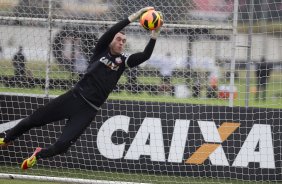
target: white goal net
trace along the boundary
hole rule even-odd
[[[92,51],[101,35],[111,26],[143,7],[153,6],[164,14],[164,24],[153,53],[150,59],[136,68],[126,70],[108,99],[92,123],[67,153],[47,159],[40,160],[36,166],[26,172],[20,171],[19,166],[24,159],[31,155],[36,147],[48,147],[56,142],[65,124],[64,120],[33,129],[25,133],[6,149],[0,149],[0,178],[19,178],[79,183],[238,183],[246,181],[256,183],[262,181],[278,182],[282,180],[281,167],[281,129],[280,122],[282,103],[282,74],[281,70],[282,52],[282,5],[281,0],[161,0],[12,0],[0,0],[0,137],[10,128],[16,125],[19,120],[26,117],[49,101],[71,89],[87,70]],[[125,52],[129,54],[143,51],[151,34],[135,22],[124,28],[127,39]]]

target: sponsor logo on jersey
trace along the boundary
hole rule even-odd
[[[119,65],[120,64],[122,63],[122,59],[120,57],[116,57],[118,58],[115,58],[115,63]]]
[[[106,65],[106,66],[112,70],[113,70],[117,71],[119,68],[119,64],[118,64],[114,62],[113,62],[107,58],[105,57],[101,57],[99,61]],[[122,61],[120,57],[121,63]]]

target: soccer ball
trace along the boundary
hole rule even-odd
[[[140,22],[141,26],[147,30],[154,30],[161,26],[162,26],[163,22],[161,15],[157,11],[153,10],[150,10],[142,14],[140,18]]]

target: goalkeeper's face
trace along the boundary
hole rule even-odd
[[[121,54],[124,50],[126,42],[126,37],[124,33],[120,32],[116,34],[114,38],[110,44],[110,50],[111,54],[116,55],[117,55]]]

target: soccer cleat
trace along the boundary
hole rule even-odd
[[[0,138],[0,148],[2,148],[7,147],[10,143],[9,141],[7,144],[4,140],[4,138]]]
[[[36,164],[37,160],[36,155],[43,149],[39,147],[37,148],[36,149],[32,155],[32,156],[24,160],[21,166],[21,169],[25,170],[32,167]]]

